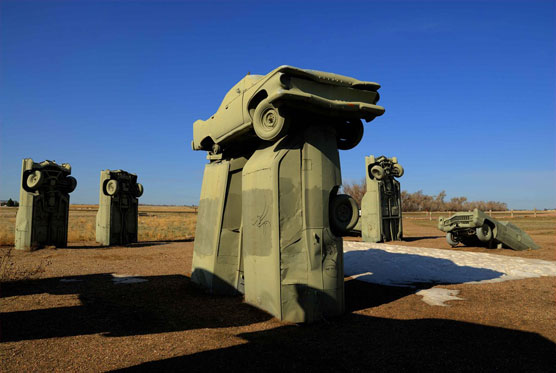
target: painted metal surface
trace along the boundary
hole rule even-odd
[[[194,245],[192,281],[200,285],[212,293],[230,295],[243,292],[243,279],[241,255],[242,218],[241,197],[242,199],[241,187],[242,183],[241,172],[246,161],[244,157],[208,163],[205,167]]]
[[[395,179],[403,176],[403,168],[398,162],[396,157],[389,158],[382,156],[376,158],[372,155],[365,158],[366,182],[366,192],[362,200],[361,207],[361,230],[362,240],[366,242],[383,242],[395,240],[400,240],[403,238],[402,215],[401,193],[400,182]]]
[[[480,210],[474,209],[473,211],[465,212],[458,212],[448,218],[439,217],[438,227],[441,231],[446,232],[446,240],[453,248],[460,243],[471,246],[478,245],[486,245],[489,247],[497,246],[499,248],[506,247],[515,250],[539,249],[539,247],[528,234],[510,222],[499,221]]]
[[[22,161],[22,167],[20,189],[20,205],[16,217],[15,240],[15,247],[19,250],[33,250],[49,245],[60,247],[67,246],[68,222],[70,193],[76,188],[77,182],[75,178],[71,177],[71,166],[66,163],[60,165],[52,161],[47,161],[36,163],[28,157]]]
[[[359,143],[363,134],[362,118],[369,121],[385,111],[377,105],[379,85],[333,74],[282,66],[265,76],[248,75],[229,91],[217,112],[208,121],[196,121],[193,127],[194,137],[192,149],[208,151],[199,207],[191,280],[213,293],[228,294],[244,293],[246,301],[283,320],[294,322],[310,322],[344,313],[344,304],[342,235],[347,234],[357,222],[358,210],[349,196],[336,194],[342,182],[338,149],[351,149]]]
[[[110,245],[125,244],[137,242],[138,238],[138,199],[143,193],[143,186],[137,182],[137,175],[121,170],[103,170],[100,174],[99,203],[99,208],[96,218],[96,241],[104,245]]]
[[[319,116],[325,112],[328,118],[334,117],[340,120],[348,118],[369,121],[384,113],[384,108],[375,104],[380,99],[377,90],[381,87],[377,83],[360,81],[356,79],[336,74],[312,70],[306,70],[288,66],[281,66],[266,75],[247,75],[226,94],[218,110],[209,119],[196,121],[193,126],[192,149],[211,151],[214,143],[224,147],[232,143],[250,142],[252,136],[258,136],[268,140],[276,140],[284,134],[274,126],[275,131],[268,131],[271,138],[265,138],[264,129],[269,129],[264,123],[269,113],[263,109],[270,104],[287,117],[286,111],[299,109],[309,111]],[[288,127],[286,122],[283,127]]]

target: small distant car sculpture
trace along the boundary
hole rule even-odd
[[[121,170],[102,170],[100,177],[99,208],[97,213],[96,222],[96,241],[104,245],[109,245],[133,243],[138,241],[138,198],[142,196],[144,190],[143,185],[137,182],[137,175]]]
[[[363,241],[368,242],[384,242],[403,239],[401,190],[400,183],[397,179],[403,176],[404,172],[403,168],[398,162],[397,157],[389,158],[385,156],[376,157],[371,155],[365,158],[366,172],[365,180],[366,186],[366,191],[361,202],[361,222],[359,229]]]
[[[71,176],[71,166],[67,163],[60,164],[48,160],[38,163],[27,157],[22,162],[20,197],[20,206],[16,216],[15,239],[15,247],[19,250],[31,250],[50,245],[61,247],[67,247],[68,222],[70,198],[70,193],[74,191],[77,185],[76,179]]]
[[[539,248],[527,233],[511,223],[498,221],[480,210],[475,209],[471,212],[458,212],[448,218],[439,217],[438,227],[441,231],[446,232],[446,239],[449,244],[454,247],[461,243],[467,246],[471,246],[481,244],[485,244],[492,248],[495,244],[498,248],[506,247],[515,250],[519,250],[538,249]]]
[[[288,116],[283,114],[289,109],[304,110],[317,113],[325,108],[329,119],[336,114],[338,118],[336,127],[338,136],[337,141],[339,149],[346,150],[353,148],[359,143],[363,134],[363,125],[360,120],[364,118],[367,122],[384,113],[384,108],[375,104],[379,99],[378,91],[380,84],[362,81],[346,76],[325,72],[301,69],[290,66],[281,66],[266,75],[247,75],[234,86],[225,96],[218,110],[207,121],[197,120],[193,126],[192,149],[218,152],[232,141],[239,143],[243,135],[248,142],[255,136],[266,141],[275,141],[286,133],[290,124]]]

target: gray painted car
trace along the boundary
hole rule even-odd
[[[515,250],[539,249],[539,247],[531,238],[528,234],[516,226],[508,222],[498,221],[480,210],[476,209],[470,212],[458,212],[448,218],[439,217],[438,227],[441,231],[446,232],[446,239],[449,244],[454,247],[461,243],[467,246],[479,244],[487,244],[490,248],[495,245],[499,248],[506,247]]]
[[[380,99],[377,90],[381,87],[378,83],[362,81],[349,77],[332,73],[301,69],[290,66],[281,66],[265,75],[247,75],[229,90],[216,113],[206,120],[197,120],[193,125],[193,137],[192,146],[193,150],[219,151],[231,143],[252,142],[253,137],[268,141],[277,140],[287,132],[291,117],[284,113],[293,108],[296,112],[307,111],[318,114],[325,110],[328,119],[337,117],[338,147],[343,150],[351,149],[359,143],[363,134],[361,119],[369,121],[384,113],[384,108],[375,104]]]

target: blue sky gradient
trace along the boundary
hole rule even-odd
[[[401,180],[403,190],[435,194],[445,189],[449,197],[466,195],[470,200],[495,200],[507,202],[510,208],[556,208],[555,125],[555,83],[556,29],[554,1],[367,1],[339,2],[313,1],[248,2],[240,1],[0,1],[0,199],[19,198],[21,158],[30,157],[37,161],[48,159],[70,163],[79,186],[71,196],[73,203],[98,203],[98,185],[100,169],[123,169],[137,174],[145,189],[141,203],[164,204],[198,204],[206,153],[191,151],[192,123],[197,119],[206,119],[215,112],[226,92],[248,72],[262,75],[283,64],[338,73],[381,83],[381,102],[387,113],[366,125],[364,138],[357,148],[340,153],[344,181],[360,180],[364,175],[364,155],[396,155],[407,172]]]

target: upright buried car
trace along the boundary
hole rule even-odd
[[[193,124],[193,150],[205,150],[217,153],[233,141],[238,144],[242,135],[248,139],[255,135],[266,141],[276,140],[285,134],[290,124],[284,112],[290,109],[304,110],[314,113],[320,108],[327,108],[327,120],[334,120],[335,114],[337,115],[336,123],[338,148],[344,150],[351,149],[359,143],[363,134],[361,119],[369,121],[384,113],[384,108],[375,104],[379,98],[377,90],[381,87],[378,83],[360,81],[356,79],[332,73],[301,69],[289,66],[281,66],[266,75],[248,75],[238,82],[225,96],[217,112],[206,121],[198,120]]]
[[[104,245],[124,244],[133,243],[138,241],[138,199],[143,193],[143,185],[137,182],[137,175],[121,170],[102,170],[100,177],[99,208],[97,213],[96,222],[96,241]]]
[[[504,246],[514,250],[538,249],[539,248],[527,233],[516,226],[508,222],[501,222],[475,208],[472,212],[459,212],[446,219],[442,217],[439,218],[438,228],[446,233],[447,242],[454,248],[460,242],[468,246],[477,243],[487,244],[490,248],[495,243],[499,249]]]
[[[20,197],[20,206],[16,216],[15,239],[15,249],[31,250],[48,245],[53,245],[57,247],[67,247],[68,222],[70,194],[76,188],[77,182],[75,178],[71,176],[71,166],[67,163],[59,164],[48,160],[38,163],[27,157],[22,162]]]

